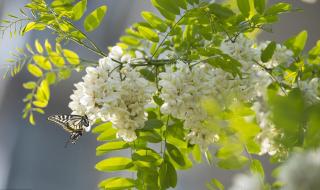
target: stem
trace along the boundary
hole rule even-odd
[[[168,123],[169,121],[170,115],[168,115],[166,123],[164,132],[163,136],[165,137],[164,142],[164,144],[165,142],[162,156],[164,159],[166,149],[166,145],[167,139],[166,131],[168,127]]]
[[[165,40],[166,40],[168,36],[173,30],[177,25],[184,17],[185,16],[187,11],[180,17],[180,18],[167,33],[160,43],[159,45],[151,57],[151,61],[152,60],[154,56],[155,56],[158,51],[163,44]]]
[[[258,61],[254,60],[253,60],[255,63],[268,73],[273,81],[277,83],[282,91],[286,96],[288,95],[284,88],[283,87],[280,81],[278,80],[277,79],[272,73],[272,71],[259,63]]]

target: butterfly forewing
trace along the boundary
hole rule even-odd
[[[82,119],[82,116],[76,115],[55,115],[48,117],[48,120],[52,121],[58,124],[63,127],[63,129],[71,133],[77,131],[82,131],[83,129],[83,127],[81,123]]]

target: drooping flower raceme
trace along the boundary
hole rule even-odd
[[[100,59],[98,67],[88,67],[86,70],[86,75],[83,77],[83,81],[75,85],[76,89],[71,96],[71,101],[69,105],[73,112],[71,113],[82,115],[86,114],[92,123],[99,119],[112,122],[114,128],[118,129],[117,136],[122,138],[126,141],[130,142],[136,139],[135,130],[144,127],[145,115],[144,108],[151,100],[152,94],[155,89],[148,81],[141,77],[139,73],[128,64],[121,68],[119,64],[111,59],[119,59],[123,58],[119,49],[115,49],[112,56]]]
[[[320,151],[319,149],[315,151],[310,151],[303,153],[297,153],[292,156],[282,167],[279,177],[279,179],[284,185],[281,190],[318,190],[320,186]]]
[[[212,81],[213,75],[213,69],[202,64],[197,65],[191,68],[186,64],[182,62],[178,62],[175,66],[167,66],[165,72],[159,74],[160,79],[159,84],[162,89],[160,96],[164,101],[164,103],[161,107],[161,112],[165,114],[169,114],[176,118],[180,119],[184,121],[184,128],[190,131],[186,138],[193,144],[199,144],[204,149],[217,140],[217,135],[201,123],[206,120],[207,116],[201,105],[201,100],[207,96],[212,95],[212,91],[214,84]]]

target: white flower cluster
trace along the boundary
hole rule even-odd
[[[263,63],[260,61],[261,51],[270,43],[268,42],[262,43],[257,45],[251,40],[242,35],[241,35],[233,42],[226,40],[222,43],[220,48],[225,53],[237,60],[242,64],[242,73],[244,73],[243,78],[236,77],[231,80],[231,75],[221,71],[214,80],[215,81],[216,97],[221,97],[221,102],[229,102],[235,99],[241,101],[253,103],[252,109],[256,112],[256,120],[262,130],[257,139],[261,144],[261,154],[269,153],[268,154],[273,155],[278,151],[273,140],[277,133],[273,124],[270,118],[270,112],[266,103],[267,99],[266,93],[267,87],[271,84],[272,80],[269,74],[264,68],[270,69],[274,68],[281,64],[288,67],[292,61],[293,52],[289,50],[284,46],[277,44],[273,57],[267,63]]]
[[[189,65],[179,61],[175,66],[167,66],[165,72],[159,74],[160,79],[159,84],[162,89],[160,96],[164,101],[164,103],[161,107],[161,112],[165,114],[169,114],[176,118],[180,119],[184,121],[184,128],[190,131],[186,138],[191,143],[200,145],[204,149],[217,140],[217,135],[201,123],[207,118],[207,116],[201,105],[201,100],[207,96],[212,95],[214,84],[212,81],[213,75],[213,69],[204,65],[200,64],[190,68]]]
[[[316,151],[311,151],[303,153],[297,153],[292,156],[282,167],[280,172],[279,179],[284,185],[281,190],[318,190],[320,186],[320,150],[314,150]]]
[[[148,81],[141,77],[139,73],[133,69],[127,64],[119,71],[120,65],[111,59],[123,60],[122,61],[131,59],[127,56],[122,54],[122,48],[114,47],[109,56],[99,60],[99,66],[95,67],[88,67],[86,70],[86,74],[83,78],[83,81],[75,85],[76,89],[71,96],[71,100],[69,107],[73,110],[72,114],[82,115],[86,114],[92,123],[99,119],[112,122],[114,128],[118,129],[117,136],[122,138],[126,141],[130,142],[136,139],[135,130],[144,127],[145,115],[144,108],[151,100],[152,94],[155,89]]]
[[[259,177],[260,176],[255,175],[239,174],[238,175],[237,174],[233,180],[233,185],[228,189],[231,190],[262,190],[264,189],[263,184]]]

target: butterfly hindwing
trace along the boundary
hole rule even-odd
[[[79,137],[82,136],[84,130],[90,130],[90,126],[88,118],[86,115],[82,116],[78,115],[73,115],[57,114],[59,115],[55,115],[48,117],[48,120],[56,123],[62,127],[65,130],[70,133],[70,137],[66,144],[66,145],[70,142],[74,144],[75,144]]]

